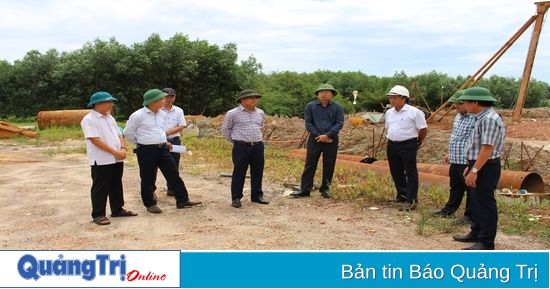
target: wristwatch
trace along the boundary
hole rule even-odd
[[[477,174],[478,173],[478,169],[474,167],[471,169],[471,173]]]

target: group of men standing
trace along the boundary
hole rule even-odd
[[[472,223],[469,234],[452,236],[454,240],[461,242],[475,242],[464,250],[494,250],[494,242],[497,230],[498,212],[494,193],[500,177],[501,169],[500,157],[504,148],[505,126],[502,119],[492,107],[496,101],[488,89],[481,87],[473,87],[463,91],[459,91],[450,99],[457,111],[448,147],[448,152],[444,158],[444,163],[449,164],[450,190],[449,199],[444,208],[431,212],[435,215],[448,217],[453,216],[459,207],[465,192],[467,196],[464,217],[453,222],[457,224]],[[421,110],[407,104],[410,97],[407,88],[398,85],[392,88],[388,94],[392,108],[386,112],[385,126],[388,131],[387,154],[391,175],[396,187],[397,195],[388,201],[404,204],[399,211],[411,211],[418,201],[418,173],[416,160],[417,150],[421,148],[427,134],[427,125]]]
[[[108,196],[113,217],[137,216],[134,212],[123,209],[122,182],[123,161],[126,157],[127,150],[124,144],[123,136],[134,145],[140,169],[142,202],[150,213],[162,213],[154,197],[156,177],[159,167],[167,181],[167,195],[176,197],[176,208],[194,207],[202,203],[190,201],[186,187],[179,174],[179,153],[171,153],[172,146],[181,144],[179,134],[186,126],[183,110],[173,104],[176,93],[171,87],[162,90],[152,89],[144,94],[143,107],[131,115],[123,132],[119,131],[114,119],[110,114],[115,98],[106,92],[99,92],[91,96],[89,106],[94,110],[82,120],[93,184],[91,190],[93,221],[99,225],[107,225],[111,222],[105,217],[105,208]],[[451,100],[457,112],[444,163],[449,164],[450,196],[445,207],[432,213],[439,216],[453,216],[459,207],[465,192],[467,196],[465,216],[456,223],[471,223],[471,231],[466,235],[452,237],[458,242],[476,242],[467,250],[493,250],[497,227],[498,214],[494,192],[498,183],[501,168],[500,157],[503,151],[505,128],[503,121],[492,107],[496,100],[486,88],[474,87],[456,93]],[[387,94],[392,108],[385,112],[385,127],[387,131],[387,158],[397,194],[388,201],[403,204],[399,211],[413,211],[418,203],[418,192],[419,182],[416,156],[428,133],[428,128],[423,111],[409,104],[410,96],[406,87],[396,85]],[[239,105],[227,112],[222,127],[222,135],[233,144],[232,153],[233,169],[231,185],[231,205],[235,208],[240,208],[246,174],[250,167],[251,187],[251,202],[267,205],[262,188],[263,171],[265,166],[263,136],[264,112],[256,106],[261,95],[251,89],[245,89],[238,96]],[[304,113],[305,126],[308,133],[306,157],[299,190],[290,194],[294,197],[309,197],[313,188],[313,181],[319,159],[323,157],[322,181],[319,191],[324,198],[330,198],[330,190],[338,151],[339,135],[344,123],[344,111],[341,105],[331,99],[339,93],[329,84],[321,84],[315,92],[317,98],[306,105]]]

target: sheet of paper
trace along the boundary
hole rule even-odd
[[[172,145],[172,149],[171,152],[176,153],[185,153],[186,151],[186,146],[176,145]]]

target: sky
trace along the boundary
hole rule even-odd
[[[108,42],[113,36],[119,43],[129,46],[143,42],[153,34],[159,34],[164,41],[179,33],[186,35],[192,40],[205,40],[220,47],[231,42],[237,45],[239,62],[253,56],[262,64],[264,73],[290,71],[310,73],[319,70],[360,72],[381,77],[404,71],[409,77],[434,71],[453,77],[474,75],[537,12],[535,2],[526,0],[468,0],[454,1],[432,0],[256,0],[171,0],[72,0],[60,1],[0,0],[0,60],[14,61],[23,59],[27,52],[34,50],[44,53],[53,48],[60,52],[76,50],[97,39]],[[522,77],[534,23],[522,35],[504,54],[484,76]],[[531,76],[538,80],[550,83],[550,28],[543,25]]]

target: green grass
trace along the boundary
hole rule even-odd
[[[377,206],[387,206],[387,199],[395,195],[395,189],[392,179],[387,175],[378,175],[371,171],[359,171],[337,165],[331,187],[331,193],[335,200],[349,203],[361,209]],[[511,199],[498,194],[497,199],[499,214],[499,229],[506,234],[514,235],[533,236],[550,246],[550,203],[547,199],[541,201],[539,205],[528,198],[517,198]],[[187,137],[182,139],[182,143],[193,155],[182,155],[181,170],[186,174],[199,176],[206,172],[223,173],[230,173],[233,167],[231,159],[232,144],[222,138],[205,138]],[[412,219],[415,225],[415,232],[419,235],[427,237],[443,233],[464,232],[464,228],[451,225],[451,220],[447,218],[440,218],[431,216],[431,210],[443,207],[448,198],[448,190],[441,186],[419,187],[419,198],[420,202],[417,210],[410,213],[403,213],[395,211],[395,215],[405,214]],[[264,181],[279,183],[298,183],[303,169],[303,161],[287,155],[289,149],[282,148],[266,144],[265,159]],[[46,155],[80,153],[85,155],[86,149],[84,145],[68,148],[62,143],[69,139],[77,140],[84,138],[80,127],[55,127],[42,130],[36,140],[30,140],[25,137],[16,137],[14,141],[31,145],[52,145],[56,147],[46,151]],[[137,167],[137,160],[135,155],[132,151],[133,145],[127,143],[128,155],[126,162],[127,167]],[[320,163],[316,175],[316,180],[320,180],[322,166]],[[286,200],[282,199],[275,204],[282,207]],[[457,212],[463,212],[463,206]],[[363,210],[357,210],[360,215]]]

